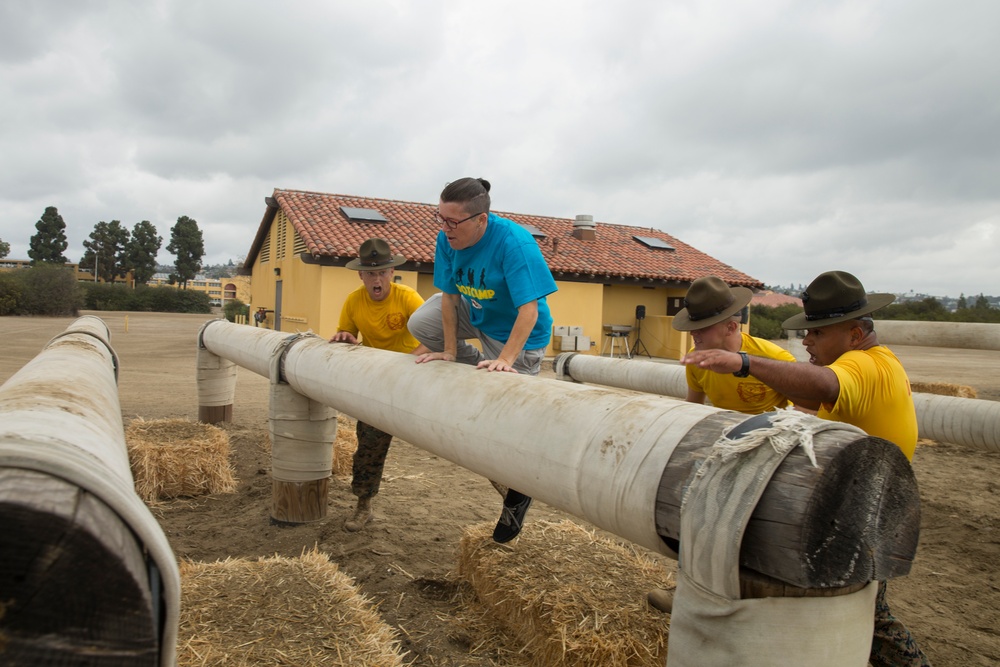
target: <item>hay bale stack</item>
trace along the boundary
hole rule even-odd
[[[267,665],[363,665],[375,667],[398,667],[404,663],[398,640],[390,627],[383,622],[369,601],[358,592],[351,579],[324,555],[314,550],[296,558],[229,559],[213,563],[181,562],[182,599],[178,640],[178,667],[218,665],[228,667]]]
[[[674,587],[665,568],[629,547],[602,538],[572,522],[529,521],[517,541],[503,546],[492,541],[492,523],[473,526],[464,533],[459,546],[458,574],[470,584],[479,601],[498,624],[515,637],[530,665],[546,666],[661,667],[665,663],[669,617],[648,607],[645,593],[655,587]]]
[[[182,419],[166,419],[146,421],[140,418],[130,422],[125,433],[131,468],[138,495],[147,502],[171,498],[233,492],[237,485],[229,459],[229,437],[226,431],[214,426]]]
[[[356,421],[340,413],[337,418],[337,435],[333,450],[332,473],[337,476],[352,476],[353,457],[357,448]]]
[[[911,390],[914,392],[965,398],[977,398],[977,391],[971,386],[940,382],[911,382]]]

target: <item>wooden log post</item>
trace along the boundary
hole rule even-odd
[[[237,375],[237,365],[232,361],[219,356],[206,349],[201,340],[201,334],[199,334],[199,344],[197,352],[197,369],[196,382],[198,397],[198,420],[204,423],[213,424],[232,421],[233,407]]]
[[[587,521],[632,542],[676,558],[680,500],[691,473],[726,428],[746,420],[744,415],[655,396],[510,374],[486,373],[458,363],[415,364],[410,356],[358,346],[332,345],[317,337],[303,337],[290,344],[280,358],[280,379],[301,395],[344,412],[409,443]],[[816,437],[817,469],[794,451],[782,461],[757,507],[743,541],[742,565],[793,586],[826,588],[845,586],[906,574],[912,561],[919,523],[919,498],[911,469],[897,446],[842,429]],[[285,334],[218,322],[205,330],[205,347],[246,367],[267,366],[247,351],[272,349]],[[802,418],[828,424],[805,414]]]
[[[741,566],[801,588],[839,587],[867,581],[887,579],[907,574],[915,557],[919,535],[919,496],[915,478],[904,454],[891,442],[868,436],[852,436],[836,431],[818,434],[814,443],[818,467],[813,467],[801,450],[792,451],[775,473],[759,501],[747,527],[740,556]],[[679,443],[661,478],[657,492],[656,511],[658,533],[675,551],[680,537],[680,508],[685,485],[724,428],[741,424],[766,423],[767,414],[751,417],[728,411],[718,411],[691,429]]]
[[[272,444],[272,498],[271,521],[277,524],[297,524],[318,521],[326,517],[329,482],[332,471],[332,453],[337,431],[337,411],[300,394],[286,384],[280,382],[271,384],[269,411],[269,428]]]

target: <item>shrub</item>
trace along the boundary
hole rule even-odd
[[[172,312],[187,313],[210,313],[209,298],[207,294],[201,292],[177,289],[170,287],[154,287],[139,285],[134,288],[121,284],[95,283],[85,283],[83,288],[86,294],[86,307],[93,310],[114,311]]]
[[[750,312],[750,335],[760,338],[772,340],[777,339],[787,338],[787,332],[781,328],[781,324],[788,318],[800,312],[801,308],[792,304],[788,304],[776,307],[760,306],[752,306]]]
[[[134,290],[130,287],[122,284],[100,283],[82,283],[85,294],[85,304],[87,309],[103,311],[121,311],[142,310],[138,289]]]
[[[18,271],[14,274],[23,285],[23,297],[16,314],[58,316],[77,315],[79,309],[84,305],[83,294],[72,270],[62,265],[40,263],[32,268]]]
[[[19,314],[23,298],[23,285],[14,272],[0,272],[0,316]]]
[[[241,315],[249,322],[249,306],[238,299],[230,299],[225,304],[223,309],[225,318],[231,322],[235,322],[236,316]]]

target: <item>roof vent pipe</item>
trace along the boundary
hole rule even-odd
[[[580,240],[596,240],[596,228],[592,215],[577,215],[574,222],[572,236]]]

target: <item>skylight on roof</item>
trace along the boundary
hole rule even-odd
[[[670,245],[662,239],[654,237],[642,236],[635,235],[633,239],[646,246],[653,249],[661,249],[675,251],[674,247]]]
[[[370,222],[387,222],[386,218],[376,210],[368,208],[360,208],[341,206],[339,210],[349,219]]]
[[[538,238],[546,238],[546,234],[534,225],[523,223],[517,223],[522,227],[528,231],[533,237]]]

